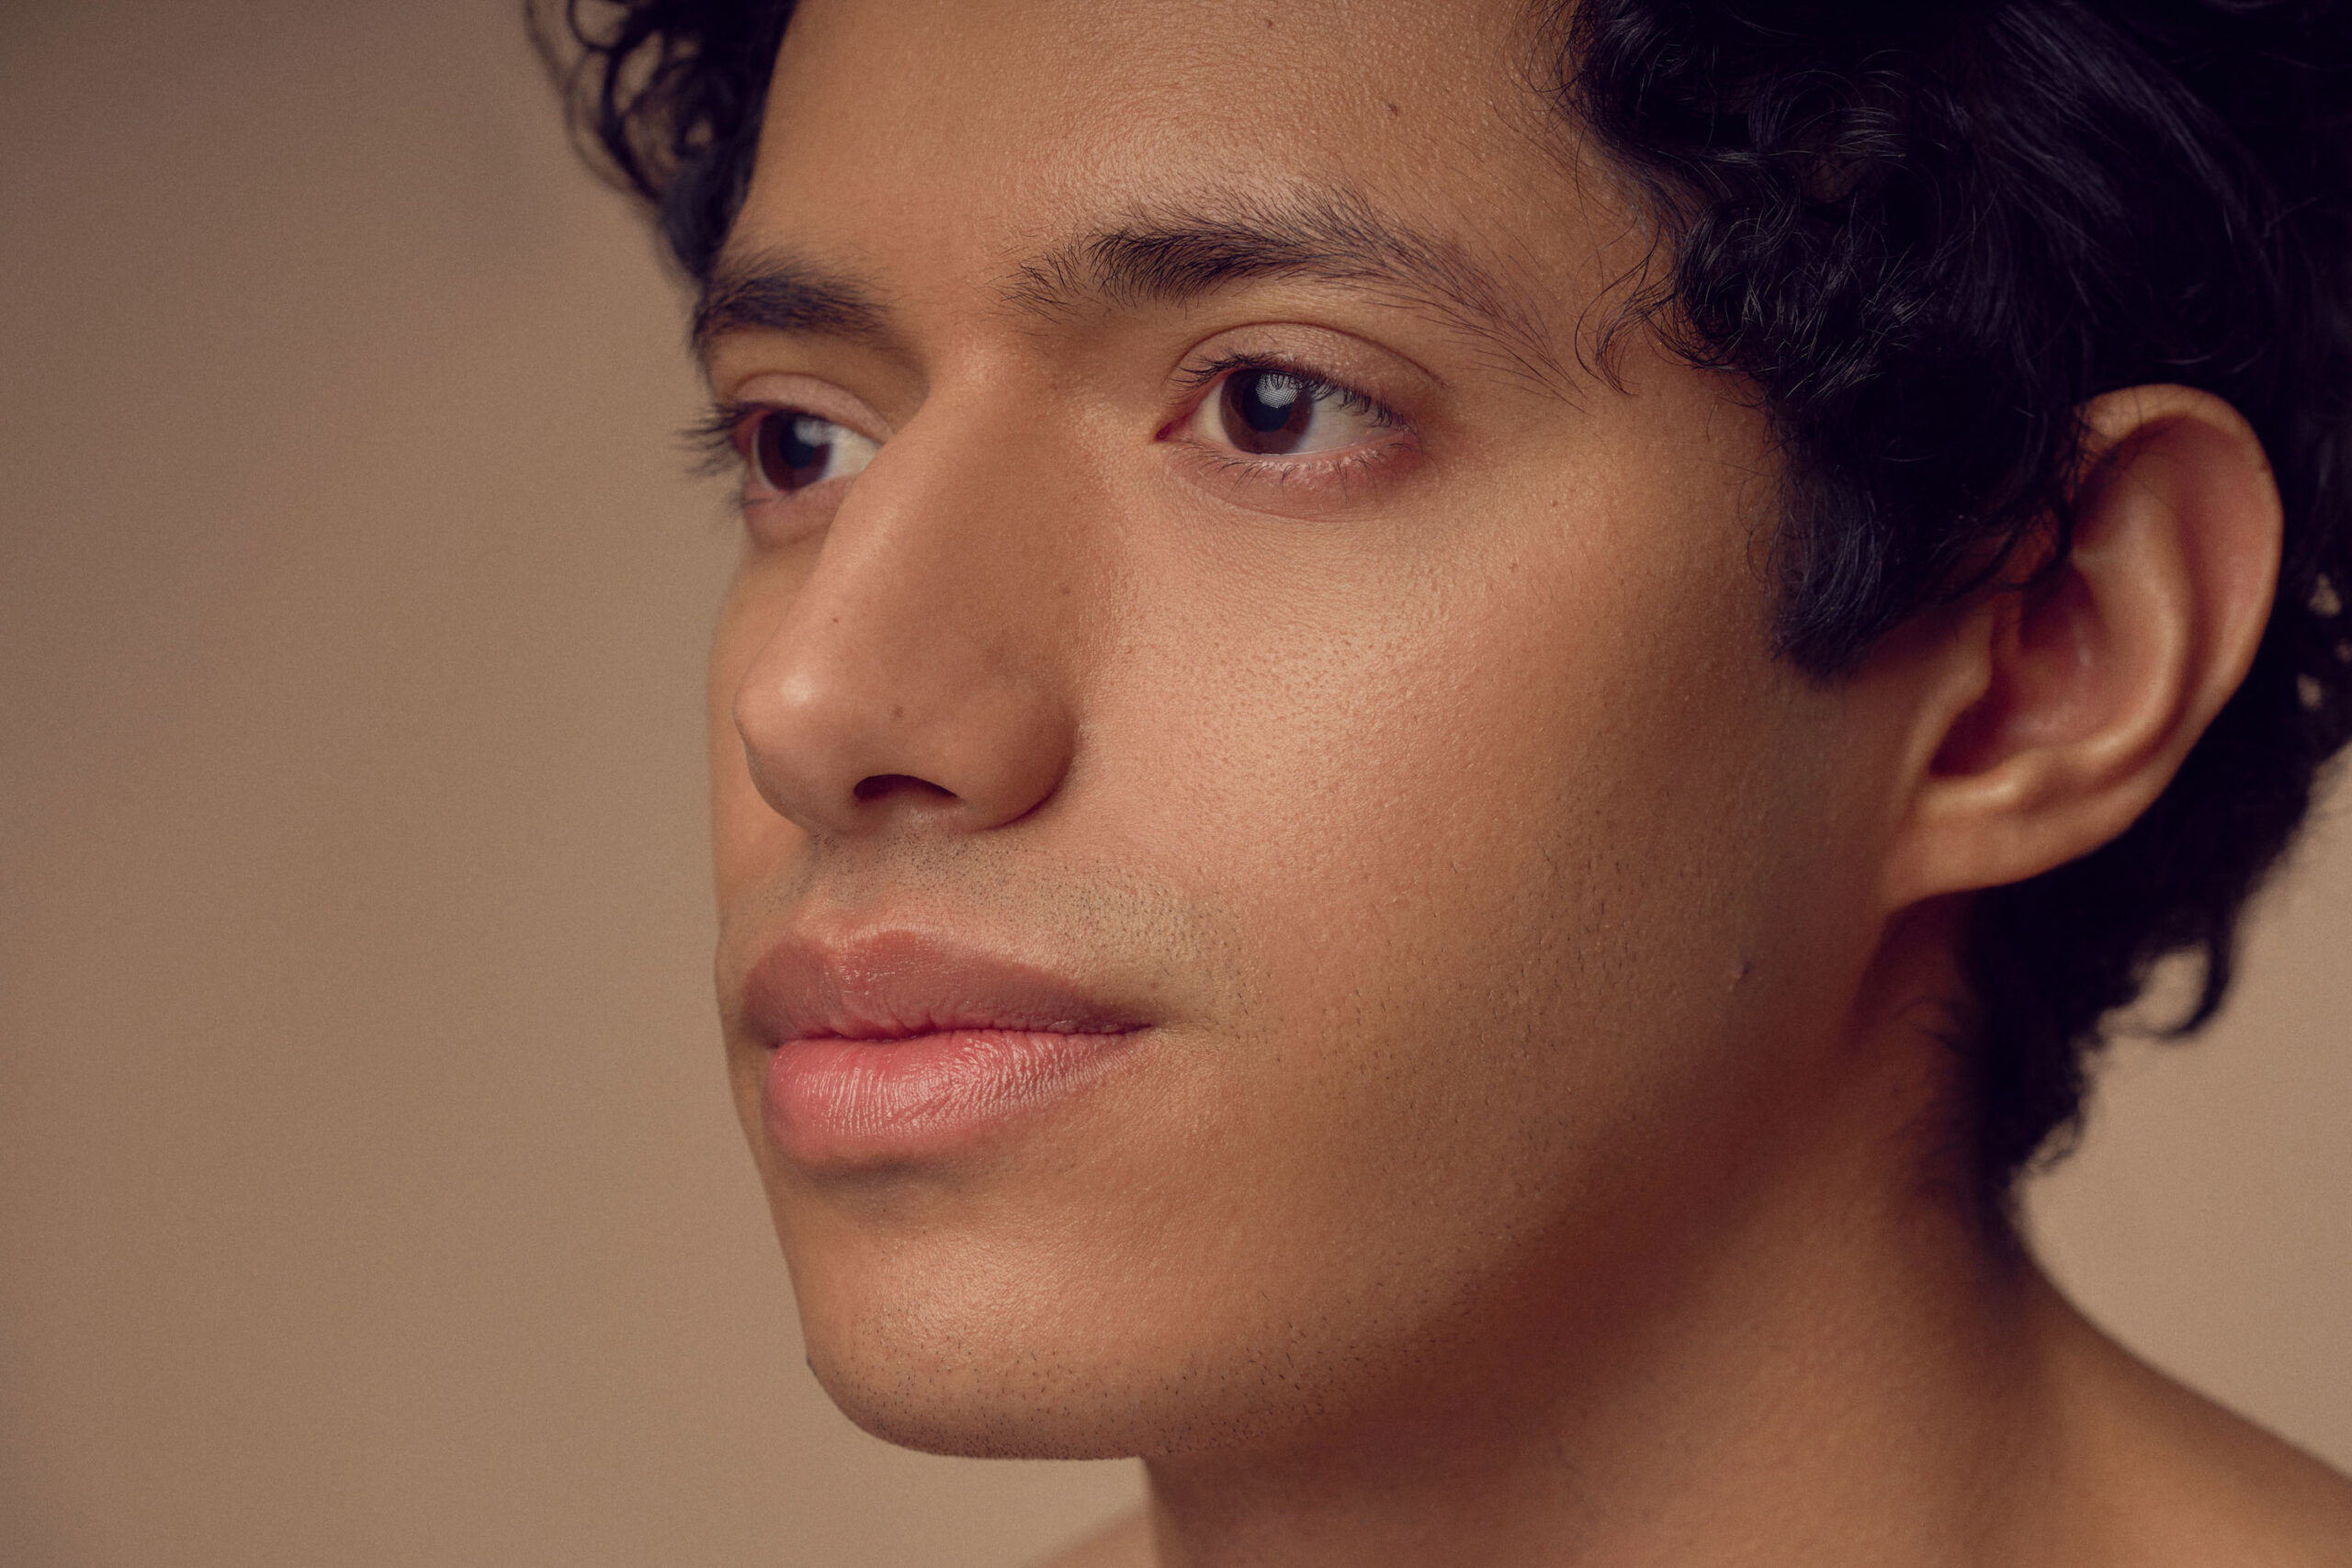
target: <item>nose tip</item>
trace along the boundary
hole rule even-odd
[[[781,626],[734,694],[733,718],[750,778],[769,807],[813,836],[837,837],[899,831],[978,832],[1028,818],[1055,795],[1070,761],[1074,728],[1053,688],[926,640],[919,648],[857,647],[857,627],[845,616],[826,618],[814,631],[797,615]]]

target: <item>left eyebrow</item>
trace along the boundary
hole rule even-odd
[[[1503,356],[1508,367],[1555,387],[1566,378],[1539,308],[1457,242],[1416,231],[1347,193],[1317,190],[1279,198],[1227,197],[1181,208],[1157,208],[1070,239],[1018,267],[1002,290],[1008,304],[1024,313],[1057,318],[1091,301],[1126,308],[1185,306],[1228,288],[1263,279],[1294,278],[1382,291],[1399,302],[1419,308]]]

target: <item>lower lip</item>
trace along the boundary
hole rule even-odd
[[[1132,1032],[1075,1032],[970,1028],[888,1040],[853,1040],[832,1037],[788,1040],[774,1049],[766,1069],[763,1107],[767,1133],[780,1151],[799,1165],[815,1168],[903,1162],[945,1154],[1073,1091],[1135,1038]]]

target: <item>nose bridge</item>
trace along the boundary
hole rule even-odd
[[[1069,633],[1083,552],[1076,547],[1067,490],[1036,479],[1051,466],[1002,415],[1003,400],[940,389],[854,479],[831,522],[810,574],[775,619],[734,697],[734,718],[753,780],[772,807],[812,832],[838,834],[922,824],[947,830],[979,830],[1024,817],[1054,793],[1069,763],[1076,730]]]

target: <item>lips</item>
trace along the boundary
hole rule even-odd
[[[839,942],[795,938],[768,952],[747,980],[743,1017],[751,1035],[769,1051],[762,1107],[769,1138],[788,1159],[814,1169],[917,1161],[945,1156],[1075,1092],[1118,1057],[1149,1021],[1134,1010],[1106,1002],[1046,969],[914,932],[884,932]]]

